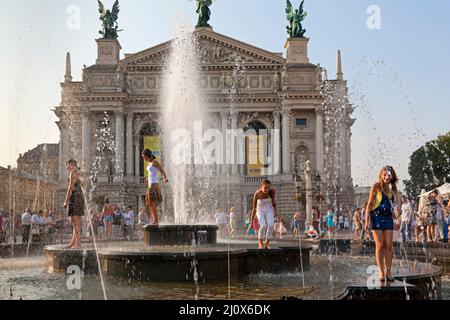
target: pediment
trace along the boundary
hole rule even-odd
[[[215,32],[207,28],[200,28],[195,31],[199,42],[199,58],[202,65],[211,66],[234,66],[237,61],[246,65],[284,65],[285,59],[279,55]],[[149,67],[162,67],[167,60],[170,54],[171,41],[169,41],[158,45],[132,55],[127,55],[120,63],[121,67],[129,69],[137,68],[137,69]]]

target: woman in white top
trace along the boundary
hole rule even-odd
[[[263,180],[260,185],[259,190],[255,193],[253,201],[253,205],[251,222],[250,226],[251,226],[256,215],[258,219],[260,227],[258,233],[259,245],[259,249],[270,249],[270,241],[273,237],[274,231],[274,224],[275,216],[277,216],[276,209],[275,195],[275,191],[272,187],[270,180]],[[248,233],[249,231],[251,227],[249,227]]]
[[[158,170],[163,176],[164,182],[167,183],[169,182],[167,178],[166,174],[164,170],[156,159],[151,150],[145,149],[142,154],[144,160],[150,164],[147,166],[148,176],[148,189],[146,197],[146,205],[153,218],[153,225],[159,225],[157,204],[162,202],[162,196],[160,188],[158,174]]]

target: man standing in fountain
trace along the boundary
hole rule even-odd
[[[158,174],[158,170],[163,176],[164,182],[167,183],[169,182],[166,174],[164,170],[156,159],[151,150],[147,149],[143,151],[142,156],[144,160],[150,164],[147,166],[148,176],[148,189],[146,197],[146,205],[153,218],[153,225],[159,226],[158,211],[158,203],[162,203],[162,196],[159,181]]]
[[[85,205],[85,201],[82,189],[81,182],[80,178],[77,171],[77,162],[72,159],[66,163],[66,167],[69,173],[69,182],[68,189],[65,200],[64,204],[64,208],[68,208],[68,215],[70,219],[73,226],[73,233],[71,241],[65,248],[68,249],[68,248],[77,249],[81,248],[81,217],[84,216]]]
[[[274,222],[276,214],[275,190],[272,186],[270,180],[263,180],[260,185],[259,190],[255,193],[253,201],[253,205],[251,223],[248,232],[249,232],[256,214],[260,226],[258,234],[259,244],[259,249],[270,249],[270,241],[273,237],[274,231]]]

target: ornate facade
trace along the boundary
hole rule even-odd
[[[18,169],[12,169],[11,167],[5,168],[0,167],[0,211],[7,212],[11,209],[13,209],[17,212],[23,213],[28,208],[34,211],[43,210],[53,210],[55,207],[55,193],[59,186],[57,182],[43,177],[36,176]]]
[[[47,179],[47,180],[56,182],[59,181],[59,144],[40,144],[35,148],[26,152],[22,155],[19,155],[17,162],[17,169],[22,172],[27,173],[36,177],[41,177]]]
[[[350,146],[352,119],[352,109],[345,95],[338,103],[332,99],[327,104],[323,89],[326,83],[336,94],[346,92],[347,86],[343,79],[339,57],[337,79],[330,81],[323,79],[323,68],[309,62],[307,51],[308,39],[287,39],[285,59],[282,54],[267,51],[215,32],[210,28],[197,28],[195,32],[200,46],[199,53],[201,68],[200,86],[209,111],[218,129],[244,129],[251,123],[268,130],[279,129],[282,134],[270,137],[272,145],[279,145],[280,152],[274,152],[280,163],[280,170],[275,172],[262,172],[260,176],[250,175],[243,165],[220,165],[212,178],[224,197],[218,197],[218,206],[225,207],[233,206],[243,213],[250,209],[250,199],[263,177],[268,177],[277,189],[280,214],[292,215],[298,208],[294,178],[296,173],[300,173],[304,160],[310,160],[315,173],[322,176],[321,188],[323,192],[332,184],[328,180],[339,181],[341,188],[329,196],[329,201],[336,203],[331,197],[338,197],[342,207],[352,205],[351,153]],[[60,145],[59,178],[61,182],[67,180],[63,162],[73,157],[81,164],[83,173],[90,174],[97,151],[97,134],[105,112],[108,113],[115,146],[108,169],[99,173],[94,197],[109,197],[114,203],[142,206],[146,188],[140,154],[143,149],[143,138],[160,118],[159,99],[162,85],[163,67],[169,56],[171,42],[167,42],[134,54],[125,54],[124,59],[120,59],[121,47],[118,40],[97,40],[98,58],[95,65],[83,69],[83,80],[79,82],[72,81],[70,59],[68,55],[65,81],[62,85],[62,103],[55,108],[60,132]],[[338,133],[329,131],[327,120],[327,109],[343,107],[341,116],[343,120]],[[329,149],[335,144],[331,139],[337,134],[345,139],[339,149]],[[163,193],[166,197],[165,206],[170,206],[170,193],[164,185]],[[327,157],[336,158],[331,152],[338,153],[339,164],[327,161]],[[245,71],[237,73],[240,79],[236,81],[236,61]],[[339,166],[339,170],[327,170],[327,164]],[[235,112],[229,113],[232,98]],[[314,190],[318,190],[319,182],[315,181]]]

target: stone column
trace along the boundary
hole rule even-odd
[[[279,111],[275,111],[274,113],[273,111],[274,125],[274,131],[272,137],[272,175],[276,175],[281,173],[281,131],[280,133],[281,126],[280,117],[280,113]]]
[[[140,148],[139,139],[136,139],[134,146],[135,152],[135,167],[134,165],[135,177],[141,178],[140,177],[140,156],[141,158],[140,152]]]
[[[288,175],[292,174],[291,173],[291,167],[290,144],[290,120],[289,111],[285,109],[282,113],[282,160],[283,174]]]
[[[138,207],[136,211],[137,211],[138,214],[140,210],[143,206],[144,206],[141,195],[138,195]]]
[[[82,116],[82,173],[88,175],[89,175],[90,165],[90,129],[89,112],[87,108],[86,107],[83,111]]]
[[[347,145],[347,173],[349,178],[353,177],[352,176],[352,166],[351,168],[352,159],[351,155],[352,151],[351,145],[352,135],[351,128],[348,128]]]
[[[116,156],[115,175],[118,177],[123,176],[124,172],[124,115],[122,111],[117,111],[115,112],[116,122],[116,141],[115,139],[116,147],[115,145],[116,152]]]
[[[323,109],[319,108],[317,109],[316,110],[316,154],[317,168],[316,168],[320,173],[321,175],[323,172],[323,158],[324,154],[323,133]]]
[[[134,175],[133,166],[134,165],[133,158],[133,113],[127,113],[126,118],[126,169],[126,173],[128,177],[130,177]]]
[[[64,135],[63,130],[64,130],[62,125],[60,125],[59,130],[60,128],[60,133],[59,152],[59,181],[64,181],[64,151],[63,146],[65,143],[64,139]]]
[[[340,137],[339,135],[340,143],[340,175],[340,179],[341,179],[347,176],[347,171],[346,173],[347,166],[346,161],[347,161],[346,157],[347,153],[346,136],[346,129],[343,124],[340,129]],[[339,181],[340,184],[343,181]]]
[[[229,146],[229,151],[232,147],[233,149],[232,155],[233,154],[234,155],[233,159],[232,170],[232,175],[235,176],[239,175],[238,165],[237,161],[240,150],[238,150],[239,146],[238,141],[236,140],[231,143],[233,144]],[[238,114],[237,112],[233,112],[231,116],[231,129],[236,133],[238,126],[237,124],[238,120]]]
[[[312,191],[312,171],[310,165],[310,160],[306,161],[305,179],[306,185],[306,214],[305,231],[309,230],[309,227],[312,221],[311,220],[312,206],[313,202]]]
[[[226,162],[228,147],[226,143],[227,131],[229,129],[228,122],[229,124],[228,117],[229,116],[228,112],[224,111],[220,112],[221,117],[222,129],[222,133],[224,138],[223,145],[223,150],[224,152],[223,157],[222,174],[224,176],[228,176],[229,172],[229,167],[226,163]]]

